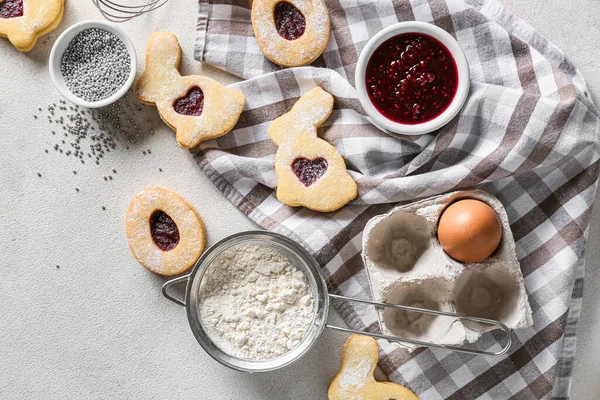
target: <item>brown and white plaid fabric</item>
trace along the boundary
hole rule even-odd
[[[381,0],[377,1],[326,0],[332,22],[332,35],[326,51],[312,67],[281,69],[264,58],[254,38],[250,18],[250,1],[232,0],[200,1],[196,58],[249,80],[233,85],[247,95],[247,106],[234,131],[219,139],[205,142],[194,152],[200,167],[225,196],[260,226],[290,236],[305,245],[319,261],[331,291],[355,297],[370,298],[369,284],[360,256],[362,230],[369,219],[401,203],[457,189],[478,187],[498,196],[508,212],[534,317],[534,327],[513,332],[513,345],[507,357],[489,358],[423,348],[411,353],[382,341],[380,367],[395,381],[408,386],[424,399],[568,398],[583,283],[584,249],[599,170],[599,113],[589,97],[585,83],[563,53],[520,20],[507,12],[494,0]],[[472,91],[459,117],[435,134],[413,137],[389,136],[367,122],[352,85],[357,57],[368,38],[387,25],[406,20],[418,20],[436,24],[454,35],[466,52],[472,75]],[[290,208],[278,202],[274,193],[277,182],[273,164],[276,148],[267,135],[268,122],[288,111],[300,95],[318,84],[335,96],[335,110],[318,134],[339,149],[359,187],[359,199],[334,213],[322,214],[302,208]],[[379,330],[374,310],[342,304],[334,304],[350,327],[375,331]],[[500,349],[498,332],[487,333],[475,346],[485,349]]]

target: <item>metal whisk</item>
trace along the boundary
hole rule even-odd
[[[124,22],[141,15],[159,8],[168,2],[168,0],[138,0],[131,2],[128,4],[123,4],[123,0],[114,1],[108,0],[92,0],[93,3],[99,10],[105,18],[113,22]]]

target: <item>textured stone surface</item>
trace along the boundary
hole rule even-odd
[[[188,328],[183,309],[163,298],[159,290],[164,280],[138,265],[127,247],[124,219],[131,198],[145,187],[162,186],[179,192],[196,207],[206,223],[209,245],[234,232],[255,228],[254,224],[228,203],[197,168],[188,152],[179,148],[170,129],[161,125],[154,135],[140,141],[127,152],[122,147],[106,155],[101,165],[79,165],[72,160],[43,150],[55,144],[48,123],[31,118],[38,108],[61,99],[49,80],[47,61],[52,42],[45,44],[42,38],[31,54],[18,53],[5,39],[0,40],[0,67],[3,72],[3,91],[0,97],[0,224],[0,246],[3,259],[0,265],[0,352],[0,397],[9,399],[42,398],[246,399],[251,400],[324,399],[329,381],[338,370],[340,349],[346,335],[326,330],[313,351],[295,365],[275,373],[250,375],[234,372],[216,363],[200,349]],[[600,40],[600,11],[595,0],[532,0],[504,0],[506,5],[564,50],[581,70],[595,96],[600,96],[600,81],[597,44]],[[598,358],[600,347],[600,291],[594,289],[600,285],[600,214],[595,211],[590,234],[586,285],[572,395],[573,399],[593,399],[600,393]],[[133,38],[141,65],[148,37],[155,30],[169,30],[177,34],[183,49],[182,74],[204,73],[224,83],[233,82],[232,78],[195,62],[192,57],[196,1],[186,0],[172,3],[151,14],[121,25]],[[102,18],[89,0],[66,3],[65,19],[53,37],[77,21]],[[102,179],[113,167],[119,172],[108,183]],[[151,155],[143,155],[143,149],[152,149]]]

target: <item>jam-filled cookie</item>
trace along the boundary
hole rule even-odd
[[[292,206],[303,206],[318,211],[325,212],[337,210],[357,196],[357,184],[348,173],[342,156],[331,144],[317,137],[317,128],[323,124],[332,112],[334,100],[331,95],[318,86],[300,98],[290,111],[272,122],[268,130],[268,134],[278,147],[275,163],[276,174],[278,178],[277,197],[282,203]]]
[[[328,391],[328,400],[347,400],[351,399],[370,400],[419,400],[413,392],[403,386],[393,383],[375,381],[374,373],[379,357],[377,341],[370,337],[352,334],[345,341],[342,351],[340,371],[333,380]]]
[[[212,79],[200,75],[181,76],[178,70],[181,57],[181,49],[176,36],[171,33],[160,32],[152,35],[148,43],[146,55],[146,68],[137,81],[136,90],[138,101],[148,105],[155,105],[163,121],[176,132],[176,138],[180,146],[186,148],[192,148],[196,146],[202,141],[218,137],[228,133],[236,124],[245,106],[245,97],[242,93],[224,86]]]
[[[206,236],[203,221],[193,207],[177,193],[161,188],[149,188],[138,194],[131,202],[126,217],[126,232],[129,245],[136,259],[145,267],[158,274],[167,276],[179,274],[191,268],[197,261],[205,247]]]
[[[0,0],[0,36],[8,38],[17,50],[23,52],[27,52],[33,49],[38,39],[43,36],[51,32],[58,27],[62,19],[64,11],[64,0]]]
[[[254,0],[252,4],[252,23],[256,39],[263,54],[271,61],[281,66],[290,67],[308,65],[318,58],[326,48],[330,33],[330,22],[328,12],[323,0]]]

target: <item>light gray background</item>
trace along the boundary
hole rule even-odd
[[[41,43],[28,55],[17,53],[4,38],[0,40],[0,252],[3,256],[0,279],[0,397],[4,399],[25,398],[113,398],[278,399],[325,399],[327,387],[339,364],[339,350],[346,335],[326,331],[313,351],[298,363],[279,372],[257,375],[240,374],[218,365],[201,350],[189,330],[183,309],[163,298],[159,290],[164,280],[141,267],[131,256],[124,234],[124,217],[130,199],[145,187],[160,186],[178,191],[195,206],[206,222],[209,245],[234,232],[255,228],[251,222],[225,200],[195,165],[190,154],[178,148],[171,131],[162,125],[154,135],[141,140],[128,151],[122,147],[106,156],[101,166],[82,165],[69,158],[43,152],[56,142],[46,121],[31,118],[38,108],[61,99],[48,78],[47,63],[51,43]],[[504,0],[506,5],[566,52],[583,73],[596,97],[600,92],[600,80],[598,55],[600,8],[596,0]],[[600,243],[599,214],[595,211],[588,246],[585,292],[572,394],[573,399],[595,399],[599,397],[600,311]],[[141,64],[148,36],[154,31],[167,30],[177,34],[183,47],[183,72],[209,74],[224,83],[233,82],[232,78],[192,60],[196,6],[194,0],[177,0],[156,12],[123,25],[135,42]],[[79,20],[101,18],[90,1],[68,1],[65,19],[53,36]],[[112,182],[102,180],[114,167],[119,171]],[[141,154],[147,148],[153,149],[151,155]]]

